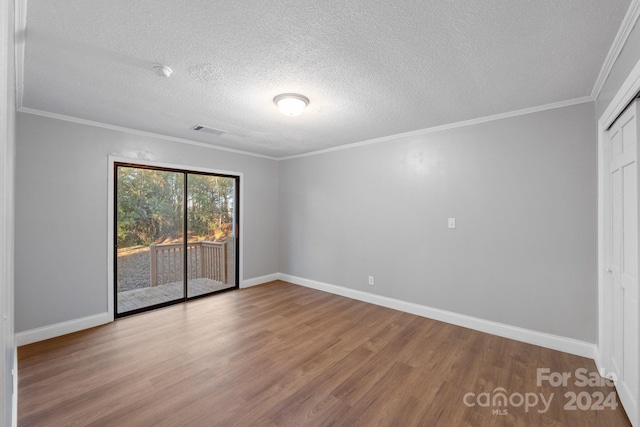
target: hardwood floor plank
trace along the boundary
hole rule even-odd
[[[358,425],[373,425],[376,423],[383,425],[392,425],[395,421],[398,408],[398,396],[403,394],[404,384],[423,374],[422,372],[418,370],[400,362],[395,362],[385,374],[373,386],[369,388],[362,398],[352,405],[352,409],[347,416],[338,423],[341,425],[347,426]]]
[[[537,384],[538,369],[575,374],[577,368],[596,373],[595,364],[591,360],[466,329],[276,280],[265,285],[229,292],[129,317],[107,325],[19,348],[18,426],[283,426],[516,426],[520,425],[573,426],[621,426],[630,425],[622,408],[597,410],[566,410],[565,393],[612,393],[611,385],[580,387],[573,378],[564,385]],[[553,398],[543,412],[540,404],[531,408],[507,402],[506,406],[482,405],[488,395],[490,401],[501,389],[507,396],[531,393]]]

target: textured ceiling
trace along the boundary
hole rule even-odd
[[[313,2],[286,0],[213,1],[209,0],[28,0],[24,68],[23,107],[277,157],[293,155],[445,124],[589,96],[631,0],[439,0],[326,0]],[[282,116],[271,100],[282,92],[298,92],[310,98],[310,105],[300,117]],[[166,64],[175,71],[170,78],[157,77],[151,67],[156,63]],[[198,124],[224,130],[224,135],[199,134],[189,129]]]

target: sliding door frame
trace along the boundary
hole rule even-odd
[[[189,165],[176,164],[113,156],[108,157],[108,168],[109,176],[108,185],[107,264],[107,310],[110,322],[124,314],[116,314],[116,303],[115,248],[116,241],[115,236],[116,229],[115,224],[116,217],[115,213],[116,205],[116,166],[134,167],[184,173],[186,177],[190,173],[194,174],[213,175],[232,178],[236,179],[235,192],[235,208],[234,220],[236,224],[236,241],[235,254],[236,258],[235,267],[235,286],[228,289],[238,289],[242,283],[243,243],[243,233],[241,229],[243,222],[243,174],[239,172],[205,168]],[[134,314],[140,312],[177,303],[173,301],[152,306],[147,309],[132,310],[123,315]],[[187,301],[211,295],[208,294],[190,297],[186,293],[181,301]],[[183,207],[185,212],[187,208],[186,202]],[[186,211],[184,219],[186,225]],[[185,187],[188,180],[185,179]],[[185,282],[185,292],[187,284]],[[185,268],[183,273],[187,272]]]

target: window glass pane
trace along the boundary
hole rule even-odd
[[[187,183],[187,213],[188,217],[187,228],[188,244],[187,275],[187,296],[192,297],[201,295],[235,286],[235,193],[235,178],[196,174],[188,174]]]
[[[116,185],[117,299],[117,314],[120,314],[184,298],[183,266],[184,218],[184,173],[123,166],[117,166]]]

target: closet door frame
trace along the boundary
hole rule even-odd
[[[598,121],[598,268],[597,272],[598,284],[598,341],[594,349],[594,359],[601,375],[608,378],[613,378],[612,367],[612,348],[613,342],[611,334],[613,330],[613,317],[611,301],[608,297],[610,282],[608,251],[610,249],[607,242],[609,218],[607,189],[609,184],[608,172],[610,167],[608,150],[609,138],[608,131],[617,119],[634,100],[640,92],[640,62],[639,60],[601,116]],[[629,411],[630,408],[625,408],[630,419],[634,425],[638,425],[640,418],[637,410]]]

